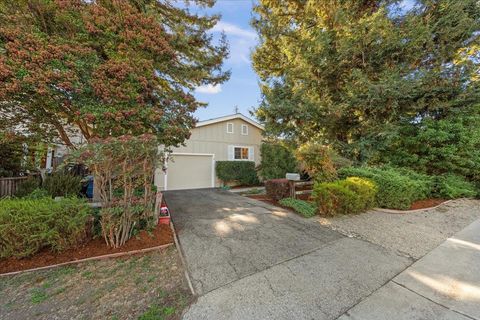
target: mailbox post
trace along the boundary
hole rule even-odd
[[[298,181],[300,181],[300,175],[297,173],[286,173],[286,178],[289,182],[289,187],[290,197],[294,199],[296,198],[295,182]]]

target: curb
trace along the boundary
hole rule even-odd
[[[174,242],[177,249],[183,266],[186,279],[191,292],[193,296],[196,296],[196,294],[193,287],[189,272],[188,271],[188,267],[185,260],[182,249],[180,246],[176,231],[174,227],[173,222],[172,223],[171,221],[170,226],[172,230],[174,238]]]
[[[419,212],[423,212],[435,209],[437,208],[453,201],[453,199],[452,199],[441,203],[435,206],[427,208],[424,208],[412,210],[398,210],[394,209],[378,208],[373,208],[373,210],[387,213],[400,214],[412,213]]]
[[[166,248],[174,244],[172,243],[161,245],[159,246],[130,251],[110,254],[93,257],[86,258],[77,260],[69,261],[57,264],[35,268],[17,271],[6,273],[0,274],[0,277],[7,276],[16,275],[31,272],[49,269],[67,265],[77,264],[85,262],[98,260],[102,260],[119,257],[138,254],[157,250],[161,249]]]

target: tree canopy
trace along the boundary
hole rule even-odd
[[[206,31],[217,23],[219,16],[200,16],[189,11],[187,7],[177,7],[167,0],[68,0],[3,0],[0,5],[0,123],[3,128],[23,129],[47,139],[61,138],[66,145],[72,145],[69,130],[78,130],[88,141],[94,137],[119,136],[125,134],[153,133],[164,146],[178,145],[188,138],[190,129],[194,124],[193,112],[203,105],[193,97],[192,92],[196,86],[222,83],[229,77],[229,73],[222,70],[223,59],[228,55],[228,47],[224,35],[218,43]],[[215,0],[196,0],[191,2],[197,5],[211,7]]]
[[[414,148],[407,148],[396,140],[400,137],[413,138],[422,130],[422,140],[416,142],[417,146],[425,142],[425,137],[433,132],[423,127],[435,124],[435,131],[447,127],[445,123],[438,125],[436,121],[447,121],[458,115],[470,115],[479,111],[474,106],[480,103],[480,3],[475,0],[417,0],[411,10],[401,9],[401,1],[348,0],[325,1],[259,0],[252,23],[260,37],[260,43],[253,55],[254,67],[262,81],[263,100],[256,112],[259,119],[266,124],[267,132],[295,140],[298,144],[312,141],[331,145],[343,155],[361,162],[382,158],[384,152],[393,143],[404,152],[415,152]],[[462,122],[458,120],[454,126],[459,126]],[[469,122],[479,117],[469,117]],[[407,130],[406,125],[416,128]]]

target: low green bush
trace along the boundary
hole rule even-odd
[[[56,201],[49,197],[37,199],[17,198],[6,199],[0,200],[0,258],[7,258],[12,256],[19,257],[25,257],[30,256],[42,249],[47,248],[55,252],[58,252],[73,247],[84,241],[88,235],[86,228],[87,222],[89,218],[91,210],[86,202],[80,199],[74,198],[66,198]]]
[[[62,173],[58,172],[47,176],[42,186],[52,197],[62,196],[66,197],[71,196],[76,196],[80,193],[81,187],[81,177],[66,173]]]
[[[216,173],[219,179],[225,184],[229,182],[238,182],[239,184],[247,186],[252,185],[258,185],[259,183],[255,167],[255,163],[252,161],[216,161]]]
[[[477,196],[478,192],[476,186],[471,182],[467,181],[464,177],[456,175],[444,175],[436,177],[436,185],[435,196],[446,199],[452,199],[464,197],[473,197]]]
[[[284,198],[279,201],[279,204],[283,206],[291,208],[298,213],[307,218],[313,217],[317,212],[317,207],[314,203],[298,199],[288,198]]]
[[[374,182],[364,178],[350,177],[344,180],[339,180],[332,182],[317,183],[314,185],[312,197],[317,204],[320,215],[333,216],[339,214],[354,214],[359,213],[374,207],[375,203],[375,198],[378,190]]]
[[[433,179],[428,176],[419,174],[407,169],[400,169],[389,167],[382,168],[372,167],[349,167],[338,170],[339,177],[345,178],[355,176],[370,179],[378,186],[378,192],[376,198],[376,202],[380,207],[396,209],[408,209],[414,201],[425,199],[431,197],[434,184]]]

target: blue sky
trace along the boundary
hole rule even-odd
[[[212,30],[214,36],[219,36],[222,31],[226,33],[230,48],[230,56],[224,65],[224,70],[231,70],[231,79],[217,87],[202,87],[197,89],[195,93],[196,98],[201,101],[209,104],[206,108],[202,108],[196,111],[195,116],[200,120],[204,120],[234,113],[234,107],[237,105],[240,112],[248,116],[248,110],[259,105],[260,97],[260,92],[258,84],[258,78],[253,70],[250,57],[252,49],[257,44],[257,38],[256,33],[249,24],[252,14],[253,0],[218,0],[214,7],[205,11],[210,14],[215,13],[220,13],[222,17],[221,21]]]

